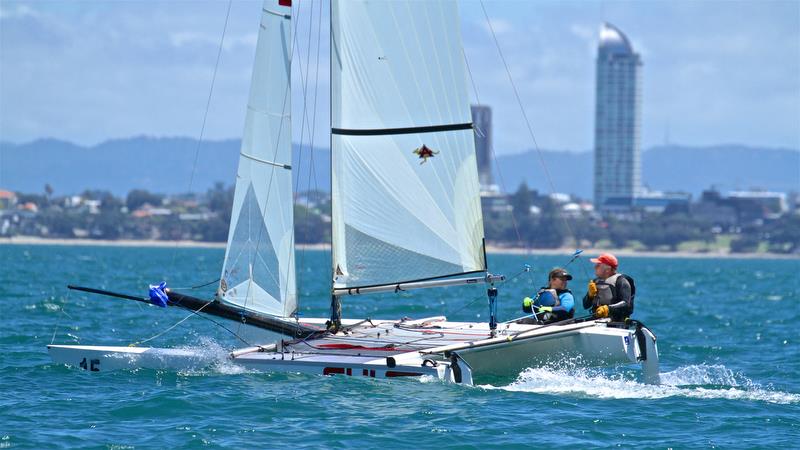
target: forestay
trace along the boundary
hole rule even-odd
[[[222,301],[236,306],[277,316],[289,316],[295,312],[297,303],[293,251],[294,246],[292,181],[291,174],[290,77],[291,34],[290,17],[291,8],[280,5],[278,0],[267,0],[264,4],[249,97],[245,129],[242,141],[228,242],[218,296]]]
[[[332,2],[332,198],[334,287],[360,287],[447,276],[486,270],[479,188],[464,61],[456,2],[376,1],[349,0]]]

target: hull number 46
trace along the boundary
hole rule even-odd
[[[79,365],[82,369],[86,370],[95,371],[100,371],[99,367],[100,361],[99,359],[92,359],[87,363],[87,359],[84,357],[80,363]]]

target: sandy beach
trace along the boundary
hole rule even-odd
[[[82,246],[155,247],[210,248],[225,248],[225,243],[219,242],[144,240],[108,240],[45,238],[33,236],[17,236],[0,238],[0,245],[57,245]],[[595,255],[605,252],[611,252],[618,256],[629,257],[695,258],[706,259],[718,259],[722,258],[741,259],[800,259],[800,255],[769,253],[687,252],[683,251],[667,252],[642,251],[629,249],[607,249],[593,248],[583,250],[586,255]],[[571,248],[540,249],[515,247],[508,247],[489,244],[486,251],[495,254],[535,255],[570,255],[576,250]],[[319,250],[330,250],[330,244],[297,244],[296,249]]]

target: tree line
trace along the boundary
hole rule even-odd
[[[566,213],[561,204],[548,196],[544,196],[522,184],[515,192],[507,197],[508,208],[499,213],[484,207],[484,228],[487,241],[496,245],[535,248],[558,248],[563,247],[586,248],[598,247],[669,251],[681,250],[700,251],[729,250],[735,252],[770,251],[780,253],[800,253],[800,216],[795,213],[761,223],[722,227],[713,217],[693,214],[691,208],[687,210],[667,208],[663,213],[640,213],[635,218],[604,217],[594,213]],[[45,189],[44,194],[17,194],[18,204],[35,204],[37,212],[24,214],[12,221],[15,210],[0,210],[0,226],[5,219],[11,226],[0,227],[7,234],[22,234],[64,238],[189,240],[223,243],[227,239],[234,194],[233,187],[218,183],[204,193],[168,196],[139,189],[132,190],[123,199],[105,191],[84,191],[75,202],[72,196],[54,197],[51,189]],[[329,243],[331,202],[327,192],[312,191],[299,194],[294,205],[296,243]]]

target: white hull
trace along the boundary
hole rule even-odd
[[[644,382],[658,383],[658,354],[654,336],[645,328],[645,350],[640,349],[636,337],[636,330],[609,327],[602,321],[550,326],[502,324],[495,338],[490,338],[486,324],[449,322],[440,317],[418,321],[374,321],[370,324],[353,327],[349,333],[239,350],[223,357],[199,350],[183,349],[59,345],[47,346],[53,361],[93,371],[146,368],[178,370],[197,369],[226,361],[251,370],[386,378],[429,375],[446,381],[471,384],[474,379],[481,382],[514,377],[526,368],[568,360],[587,366],[603,366],[638,363],[646,351],[647,358],[642,364]]]
[[[220,358],[196,350],[184,349],[134,347],[75,345],[48,345],[48,351],[54,362],[81,368],[90,371],[106,371],[128,369],[152,369],[185,370],[206,367],[212,364]]]
[[[515,376],[526,368],[545,365],[558,366],[567,361],[572,365],[585,367],[610,366],[638,363],[642,353],[638,347],[634,330],[607,327],[603,325],[596,325],[548,334],[518,339],[477,348],[461,350],[457,353],[471,366],[476,377],[502,378]],[[644,382],[658,384],[658,353],[654,336],[646,330],[647,360],[641,362]]]

